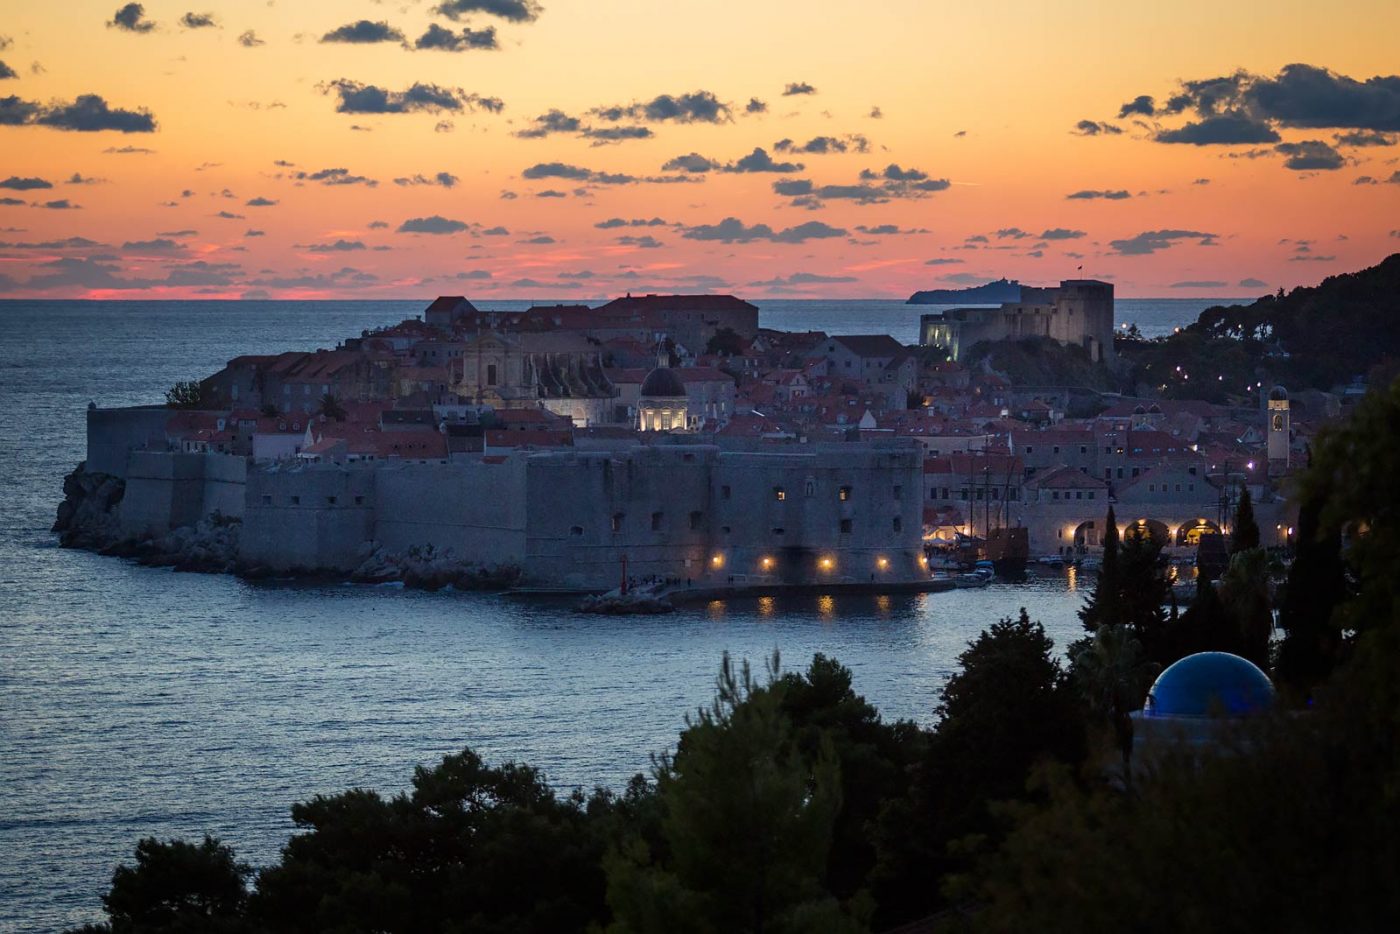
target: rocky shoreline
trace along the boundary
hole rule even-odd
[[[369,542],[361,550],[361,562],[352,570],[317,568],[274,569],[242,561],[239,548],[242,519],[216,514],[202,519],[197,525],[181,527],[158,536],[133,536],[122,531],[119,509],[126,489],[122,478],[87,470],[84,461],[64,478],[64,497],[51,530],[58,535],[60,546],[128,559],[147,567],[168,567],[180,572],[230,574],[249,580],[272,579],[308,579],[367,584],[401,583],[407,588],[435,591],[449,587],[460,590],[506,590],[520,582],[520,568],[511,565],[485,566],[457,559],[451,549],[438,550],[428,546],[395,553]]]

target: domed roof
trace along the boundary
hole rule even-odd
[[[1267,675],[1247,659],[1225,652],[1201,652],[1178,660],[1159,675],[1149,692],[1144,715],[1166,717],[1204,717],[1221,713],[1234,718],[1268,711],[1273,705],[1274,689]]]
[[[1144,406],[1140,403],[1134,407],[1134,414],[1139,415],[1146,414],[1146,410]]]
[[[651,370],[645,378],[640,389],[640,397],[685,397],[686,393],[683,383],[679,375],[672,368],[659,366]]]
[[[1288,394],[1286,388],[1280,385],[1276,385],[1270,390],[1268,398],[1271,400],[1280,401],[1288,400]]]

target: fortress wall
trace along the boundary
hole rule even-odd
[[[246,463],[242,457],[217,454],[193,454],[159,451],[130,451],[125,461],[126,490],[120,506],[120,518],[123,531],[130,535],[155,535],[180,526],[193,525],[216,510],[230,516],[242,516]]]
[[[615,586],[626,554],[629,575],[640,578],[652,575],[712,583],[760,576],[799,584],[827,580],[909,579],[921,574],[921,455],[917,446],[883,449],[842,445],[819,446],[783,453],[729,452],[714,447],[670,445],[611,454],[548,454],[532,458],[529,465],[530,549],[527,571],[532,577],[583,586]],[[842,486],[850,486],[849,500],[839,499]],[[850,519],[850,531],[842,532],[842,519]]]
[[[99,472],[123,478],[127,476],[128,453],[134,450],[150,450],[164,451],[166,447],[165,427],[173,411],[163,406],[138,406],[122,408],[90,408],[86,413],[87,445],[86,465],[89,472]]]
[[[350,571],[360,564],[373,534],[376,472],[373,468],[335,465],[316,465],[292,468],[253,470],[248,475],[246,503],[239,555],[246,564],[282,571],[297,569]]]
[[[511,456],[503,462],[467,461],[390,464],[377,466],[374,539],[392,552],[431,545],[436,551],[451,548],[458,558],[486,565],[523,563],[525,554],[526,522],[524,458]]]

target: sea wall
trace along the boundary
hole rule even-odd
[[[350,573],[368,554],[367,544],[373,539],[377,469],[367,465],[314,465],[255,469],[248,474],[240,549],[240,563],[246,567],[263,568],[278,572],[300,571],[332,571]]]
[[[240,518],[244,513],[247,461],[242,457],[212,453],[187,453],[131,450],[127,455],[123,475],[127,484],[119,513],[120,527],[126,536],[136,538],[158,535],[178,527],[195,525],[202,519],[217,513],[229,518]]]
[[[166,447],[166,425],[173,412],[165,406],[138,406],[122,408],[89,408],[86,413],[87,445],[87,472],[122,478],[127,477],[128,455],[133,450],[165,451]]]

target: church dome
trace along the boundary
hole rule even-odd
[[[640,390],[640,397],[663,398],[684,398],[686,393],[682,380],[676,372],[669,367],[656,367],[650,371],[643,381]]]
[[[1288,394],[1286,388],[1280,385],[1275,385],[1269,392],[1268,398],[1273,401],[1284,401],[1288,399]]]
[[[1178,660],[1161,673],[1149,691],[1143,715],[1151,717],[1207,717],[1219,713],[1233,717],[1245,716],[1265,712],[1273,706],[1274,688],[1267,675],[1251,662],[1233,654],[1221,652],[1201,652]]]

